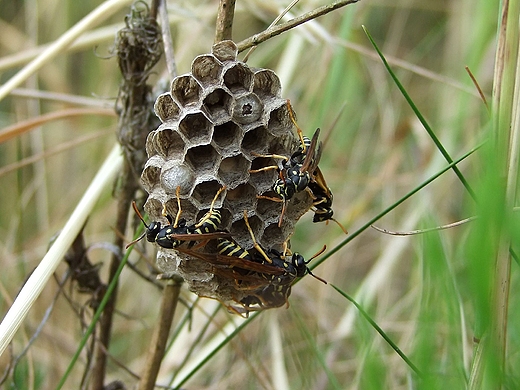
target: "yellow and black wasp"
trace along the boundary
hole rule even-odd
[[[276,166],[271,166],[249,171],[252,173],[273,169],[279,170],[279,177],[273,185],[272,189],[281,199],[277,199],[263,196],[259,197],[275,201],[279,201],[283,203],[278,226],[281,227],[286,208],[286,204],[296,193],[309,189],[314,199],[313,204],[314,215],[313,222],[322,222],[332,220],[338,224],[343,231],[347,234],[346,230],[338,221],[333,218],[332,202],[333,198],[332,192],[326,183],[323,175],[318,166],[321,158],[322,149],[321,144],[318,140],[320,132],[319,127],[315,132],[311,140],[305,136],[297,123],[289,99],[287,105],[290,118],[296,128],[300,141],[298,148],[289,158],[279,155],[256,155],[260,157],[265,157],[280,158],[284,160],[281,168]]]
[[[147,225],[134,202],[132,204],[134,210],[146,228],[145,233],[127,245],[127,248],[139,241],[146,236],[147,241],[156,243],[160,246],[167,249],[175,249],[185,242],[190,242],[189,247],[193,246],[195,241],[206,241],[219,238],[230,237],[229,233],[218,230],[221,220],[221,214],[219,210],[214,208],[215,203],[218,197],[225,187],[220,188],[212,202],[209,210],[196,224],[188,225],[185,219],[180,217],[182,212],[179,195],[180,189],[178,186],[177,193],[178,210],[175,220],[163,208],[163,214],[169,224],[162,226],[161,222],[155,221]]]

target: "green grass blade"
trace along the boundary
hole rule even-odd
[[[78,348],[76,352],[72,358],[66,371],[60,381],[57,387],[58,390],[62,388],[64,384],[76,362],[82,350],[89,338],[93,332],[96,325],[110,297],[114,290],[117,285],[119,277],[124,267],[128,260],[132,247],[126,253],[119,265],[113,278],[108,287],[106,292],[95,313],[90,324],[82,338],[79,344]]]
[[[299,330],[308,344],[312,349],[313,356],[315,357],[318,363],[323,369],[329,381],[331,388],[337,389],[341,389],[343,388],[334,374],[327,365],[326,360],[316,344],[315,339],[308,329],[300,314],[296,311],[294,311],[294,317],[296,320]]]
[[[406,363],[414,372],[420,376],[421,374],[420,370],[413,363],[402,351],[377,324],[363,309],[355,300],[346,293],[339,288],[332,284],[330,284],[334,289],[353,304],[359,311],[362,315],[370,324],[383,338],[394,350]]]
[[[368,31],[365,26],[362,26],[368,38],[379,55],[385,67],[408,103],[441,153],[448,162],[452,164],[453,160],[436,135],[407,92],[395,74],[390,67],[384,56]],[[453,165],[452,169],[458,177],[473,199],[476,200],[475,193],[461,172],[456,165]]]
[[[371,219],[357,230],[322,257],[314,262],[309,268],[313,269],[342,248],[374,223],[416,193],[439,177],[447,171],[451,169],[459,163],[479,149],[483,144],[483,142],[469,151],[461,157],[448,165],[443,169],[425,181],[413,190],[408,193],[400,199]]]

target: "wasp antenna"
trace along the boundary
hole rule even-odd
[[[288,112],[291,120],[295,126],[297,130],[298,136],[299,136],[303,151],[303,153],[306,153],[306,147],[304,141],[303,135],[303,131],[301,129],[298,125],[296,121],[295,115],[291,104],[289,99],[287,99],[287,102]]]
[[[307,261],[304,263],[308,264],[310,261],[319,256],[324,252],[325,252],[326,248],[326,245],[324,245],[321,250],[320,250],[315,254]]]
[[[136,239],[131,242],[125,246],[125,249],[129,249],[128,248],[136,243],[145,237],[146,233],[145,231],[143,234]]]
[[[145,222],[143,217],[139,211],[138,209],[135,201],[132,201],[132,206],[135,212],[146,228],[148,228],[148,226]]]
[[[180,186],[177,186],[176,191],[176,196],[178,207],[178,209],[175,220],[173,224],[173,227],[176,228],[178,227],[178,223],[182,212],[180,200]],[[170,222],[171,224],[171,221]]]
[[[340,222],[333,218],[330,219],[335,222],[342,230],[347,236],[348,234],[348,232]]]
[[[307,268],[307,271],[311,276],[325,284],[328,284],[328,282],[320,277],[314,274],[310,271],[311,270]]]
[[[272,263],[272,261],[267,255],[265,252],[257,242],[249,222],[246,209],[243,212],[245,222],[253,242],[255,249],[265,258],[268,263]]]

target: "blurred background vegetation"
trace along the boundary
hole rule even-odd
[[[452,157],[457,159],[489,135],[490,115],[464,67],[468,65],[489,101],[492,91],[500,3],[493,1],[362,0],[274,38],[260,45],[247,61],[250,66],[275,70],[307,136],[319,126],[326,141],[320,166],[334,194],[335,217],[352,233],[447,164],[382,64],[361,26],[365,25],[414,102]],[[481,290],[494,269],[478,257],[478,244],[491,232],[472,223],[424,235],[392,236],[368,228],[315,269],[315,273],[353,296],[424,374],[422,382],[346,299],[329,286],[307,276],[293,288],[289,307],[265,311],[247,326],[185,384],[184,388],[346,389],[465,388],[469,377],[479,308],[477,298],[489,295]],[[60,230],[116,141],[117,117],[105,111],[54,120],[0,143],[0,312],[4,315],[29,274],[44,256],[52,236]],[[111,109],[115,104],[121,77],[113,51],[115,37],[129,11],[130,0],[119,11],[84,36],[92,38],[58,55],[22,86],[0,102],[0,129],[67,108]],[[66,369],[92,313],[87,303],[91,297],[66,282],[40,334],[5,382],[20,388],[54,388]],[[43,45],[55,40],[101,2],[0,0],[0,83],[6,83]],[[121,275],[106,382],[119,380],[132,387],[140,372],[158,314],[161,291],[127,268]],[[377,222],[376,226],[393,231],[408,231],[443,225],[476,215],[475,203],[453,171],[449,171]],[[210,355],[211,341],[232,322],[241,322],[213,300],[199,299],[185,289],[173,323],[180,333],[163,360],[158,383],[173,386],[171,379],[189,353],[191,359]],[[178,74],[188,73],[193,57],[210,51],[214,38],[218,1],[168,1]],[[101,279],[106,282],[116,208],[109,188],[84,227],[86,244],[96,246],[88,255],[94,264],[99,264]],[[237,42],[265,29],[289,2],[284,0],[237,0],[232,39]],[[309,257],[326,244],[330,250],[346,238],[335,224],[313,224],[308,214],[298,224],[291,247]],[[11,347],[0,359],[0,369],[21,353],[59,291],[58,283],[51,279],[16,336]],[[512,287],[510,298],[506,389],[520,386],[519,290]],[[491,155],[480,151],[459,166],[471,185],[484,197],[490,189],[483,180]],[[86,354],[80,355],[65,388],[79,388],[85,368]],[[328,3],[322,0],[302,0],[290,11],[293,17]],[[153,84],[165,79],[163,58],[150,78]],[[34,97],[37,91],[67,94],[63,100]],[[146,263],[136,254],[129,260],[148,273]],[[517,264],[512,264],[511,286],[518,284]],[[57,269],[56,280],[60,281],[68,270],[65,263]],[[181,327],[180,320],[190,312],[191,316]],[[146,256],[153,260],[152,247]],[[125,234],[132,238],[134,227]]]

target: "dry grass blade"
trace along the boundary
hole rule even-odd
[[[0,131],[0,143],[1,143],[18,136],[35,128],[49,122],[72,117],[77,116],[89,115],[108,116],[114,117],[115,113],[113,109],[87,109],[75,108],[73,109],[66,109],[57,111],[17,123],[5,128]]]
[[[22,289],[0,325],[0,355],[2,354],[18,329],[34,302],[39,295],[66,252],[84,224],[91,210],[107,184],[111,183],[115,175],[119,171],[122,161],[119,147],[115,147],[110,154],[82,198],[60,234],[39,265],[31,275]]]
[[[30,76],[40,69],[44,65],[57,55],[64,50],[82,34],[88,29],[94,27],[119,10],[123,6],[129,3],[129,0],[110,0],[103,3],[64,34],[55,42],[51,45],[34,60],[26,66],[4,84],[0,88],[0,101],[4,99],[12,90],[22,84]]]

